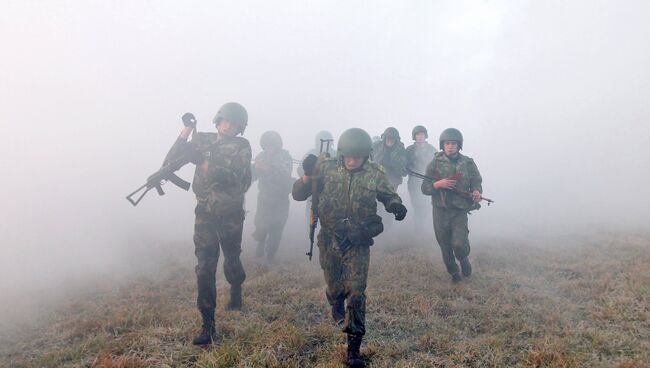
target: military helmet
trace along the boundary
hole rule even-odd
[[[427,129],[423,126],[422,125],[418,125],[414,127],[412,131],[412,139],[415,140],[416,134],[420,133],[424,133],[425,134],[425,138],[428,138],[428,133]]]
[[[441,151],[443,148],[444,150],[443,143],[445,141],[457,141],[459,146],[459,150],[462,149],[463,142],[463,138],[462,134],[458,129],[452,128],[447,128],[441,133],[439,141]]]
[[[228,102],[221,107],[214,118],[213,122],[216,126],[223,119],[227,120],[236,125],[240,128],[240,132],[242,135],[247,125],[248,115],[246,109],[240,104],[236,102]]]
[[[384,140],[387,138],[391,138],[398,141],[400,140],[400,136],[398,131],[396,128],[392,127],[387,127],[384,132],[381,136],[381,139]]]
[[[283,145],[282,139],[280,135],[275,131],[267,131],[262,134],[260,141],[260,145],[263,150],[272,149],[281,149]]]
[[[332,134],[328,131],[323,130],[318,132],[315,137],[315,147],[319,148],[321,143],[321,140],[333,140],[333,138]]]
[[[365,157],[369,156],[372,150],[372,141],[370,135],[364,130],[360,128],[350,128],[342,133],[338,141],[338,156],[348,156]]]

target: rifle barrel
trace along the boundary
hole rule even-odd
[[[407,172],[413,176],[424,180],[431,181],[432,183],[436,181],[435,179],[425,175],[415,172],[408,168],[407,167]],[[459,189],[454,188],[453,191],[461,194],[468,195],[472,195],[472,193]],[[485,197],[481,196],[481,200],[485,200],[489,204],[494,202],[493,200]]]

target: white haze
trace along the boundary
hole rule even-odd
[[[315,132],[328,128],[336,137],[348,127],[359,126],[378,136],[389,124],[398,128],[405,142],[410,145],[410,129],[418,123],[428,127],[433,144],[442,129],[453,125],[465,134],[465,153],[475,158],[483,175],[485,195],[497,202],[470,217],[474,244],[483,236],[518,236],[533,234],[641,228],[650,220],[646,188],[650,178],[649,129],[650,65],[650,4],[646,1],[421,1],[236,1],[203,2],[151,1],[4,1],[0,15],[0,120],[5,141],[0,147],[2,181],[0,223],[0,291],[41,288],[115,267],[134,249],[168,242],[192,252],[193,195],[167,184],[165,198],[151,192],[136,209],[123,198],[156,170],[181,128],[180,115],[189,110],[197,116],[200,130],[214,130],[210,121],[221,103],[237,100],[247,107],[251,119],[245,135],[258,153],[260,133],[274,128],[284,136],[285,147],[298,159],[311,147]],[[250,234],[255,195],[248,195],[249,214],[244,247],[250,254]],[[285,239],[306,245],[302,234],[285,234]],[[399,223],[387,231],[405,232],[411,228]],[[181,177],[191,178],[192,168],[182,169]],[[293,203],[292,207],[299,215],[304,205]]]

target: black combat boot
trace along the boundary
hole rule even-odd
[[[468,257],[466,257],[461,260],[460,261],[461,268],[463,276],[467,277],[471,276],[472,272],[472,267]]]
[[[459,272],[455,272],[457,273],[452,274],[452,283],[456,284],[460,282],[462,280],[461,276]]]
[[[230,295],[230,301],[226,308],[229,310],[241,310],[242,304],[241,288],[241,284],[233,284],[232,286],[231,284]]]
[[[345,299],[341,299],[337,300],[336,303],[331,306],[331,311],[332,317],[335,323],[338,324],[342,324],[345,319]]]
[[[362,336],[349,334],[348,333],[347,338],[348,347],[347,345],[347,360],[346,362],[348,367],[359,368],[365,368],[366,366],[365,362],[360,353],[360,348],[362,340]]]
[[[206,345],[211,344],[215,341],[216,333],[214,315],[214,309],[204,309],[200,310],[202,317],[203,322],[201,332],[193,339],[192,343],[195,345]]]

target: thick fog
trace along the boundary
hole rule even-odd
[[[0,292],[42,288],[130,262],[135,263],[133,250],[165,243],[192,251],[194,195],[168,184],[164,198],[151,191],[136,209],[124,198],[158,168],[182,127],[180,116],[189,110],[197,116],[199,131],[215,131],[211,121],[221,103],[237,100],[249,110],[249,125],[245,133],[257,155],[260,135],[271,128],[282,134],[285,146],[297,160],[313,145],[315,133],[326,128],[337,138],[348,127],[363,127],[374,137],[390,125],[398,128],[406,145],[411,144],[411,129],[419,123],[429,128],[429,141],[435,144],[442,129],[455,126],[465,134],[464,153],[474,158],[484,178],[484,195],[496,201],[470,217],[471,239],[493,236],[507,237],[642,228],[650,219],[647,194],[650,136],[650,41],[650,2],[584,1],[339,1],[317,2],[221,1],[217,2],[135,1],[5,1],[0,14],[0,122],[5,139],[0,149],[2,179],[0,233]],[[244,241],[245,253],[254,247],[250,237],[256,186],[247,199],[248,216]],[[287,241],[306,247],[306,230],[284,233]],[[304,204],[292,202],[293,218],[302,219]],[[410,232],[411,225],[399,223],[387,231]],[[190,181],[194,168],[187,166],[179,175]],[[399,191],[410,204],[403,184]]]

